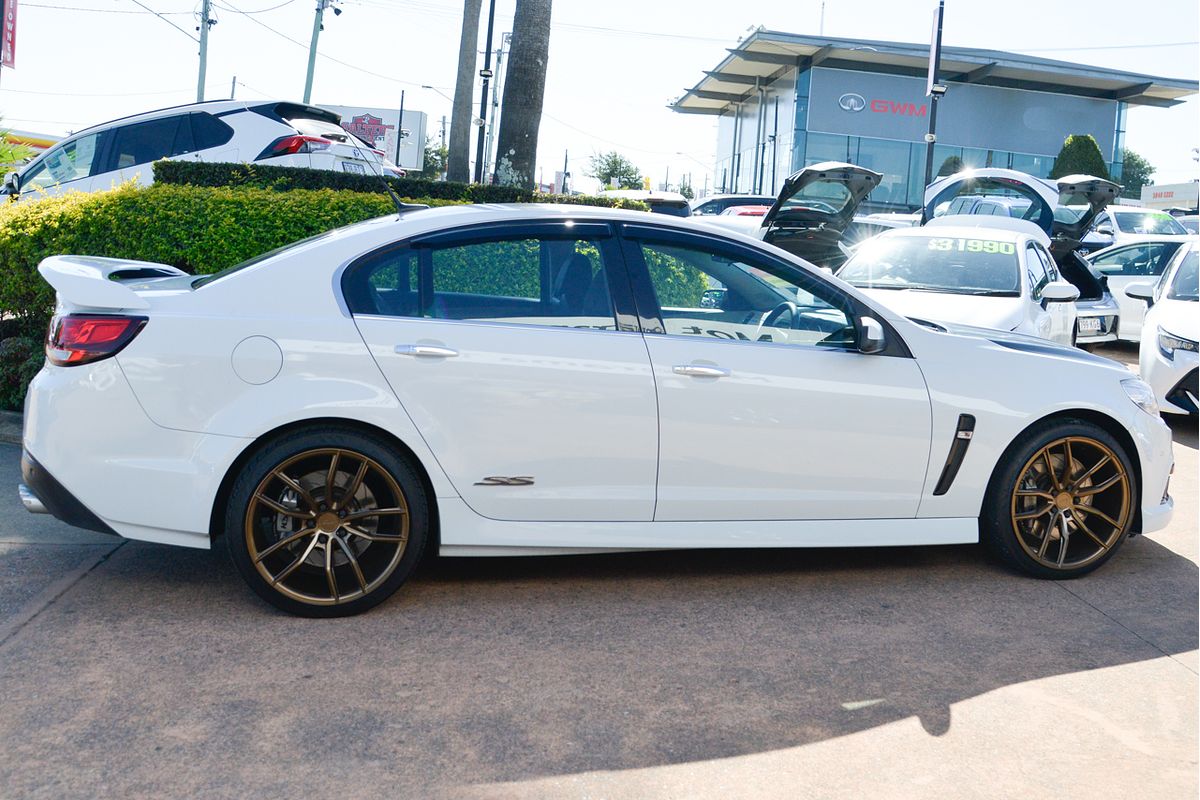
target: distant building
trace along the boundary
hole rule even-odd
[[[1148,207],[1165,210],[1179,210],[1179,213],[1187,213],[1196,214],[1200,205],[1200,184],[1194,181],[1186,183],[1151,185],[1143,187],[1141,194],[1141,204]]]
[[[830,160],[856,163],[884,174],[884,179],[870,197],[871,210],[911,209],[919,206],[923,192],[929,100],[925,95],[929,45],[808,36],[761,30],[751,34],[670,106],[676,112],[719,116],[715,181],[718,192],[776,193],[783,178],[803,166]],[[999,51],[944,46],[939,81],[949,87],[938,108],[934,174],[944,165],[1007,167],[1046,177],[1067,134],[1088,133],[1095,137],[1115,179],[1119,179],[1128,105],[1172,106],[1200,90],[1197,81],[1162,78]]]

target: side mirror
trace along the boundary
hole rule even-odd
[[[1136,299],[1144,300],[1148,302],[1153,302],[1155,286],[1150,283],[1134,283],[1125,286],[1125,293],[1128,297]]]
[[[6,174],[3,185],[3,192],[10,195],[15,195],[19,194],[19,172],[13,171]]]
[[[1079,298],[1080,292],[1078,288],[1067,281],[1059,280],[1048,284],[1043,288],[1042,295],[1043,301],[1049,303],[1058,303],[1073,302]]]
[[[860,318],[858,349],[862,354],[872,354],[880,352],[886,348],[886,337],[881,323],[872,317],[865,316]]]
[[[1096,229],[1095,232],[1099,235],[1103,236],[1112,237],[1114,232],[1111,226],[1105,225]]]

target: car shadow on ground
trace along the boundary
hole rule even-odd
[[[215,794],[227,779],[278,794],[307,780],[336,782],[350,796],[376,793],[381,783],[401,787],[521,781],[546,776],[686,763],[776,750],[827,740],[915,716],[932,737],[951,730],[953,704],[1022,682],[1187,653],[1198,648],[1198,572],[1196,564],[1149,537],[1137,537],[1095,574],[1070,582],[1041,581],[1014,574],[989,560],[978,546],[805,550],[717,550],[568,557],[432,560],[393,599],[359,618],[318,621],[289,617],[263,604],[242,585],[222,547],[206,552],[128,542],[4,645],[0,685],[7,706],[0,718],[0,782],[19,789],[78,773],[80,763],[101,765],[111,790],[142,789],[148,754],[173,765],[172,785]],[[1196,448],[1194,424],[1172,423],[1181,446]]]

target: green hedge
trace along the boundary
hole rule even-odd
[[[163,160],[152,165],[156,183],[212,187],[250,187],[280,191],[330,189],[367,193],[385,193],[380,177],[324,170],[243,163],[213,163]],[[475,203],[511,203],[536,202],[586,205],[649,211],[648,207],[639,201],[594,196],[542,194],[514,187],[435,181],[427,179],[387,177],[386,181],[399,196],[428,198]]]

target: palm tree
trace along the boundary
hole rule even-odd
[[[548,55],[552,0],[517,0],[507,72],[503,93],[502,114],[497,141],[495,183],[533,189],[539,127],[542,112]]]
[[[447,164],[447,181],[468,182],[470,178],[470,150],[473,115],[473,94],[476,68],[480,15],[482,0],[464,0],[463,20],[460,42],[458,70],[453,102]]]

